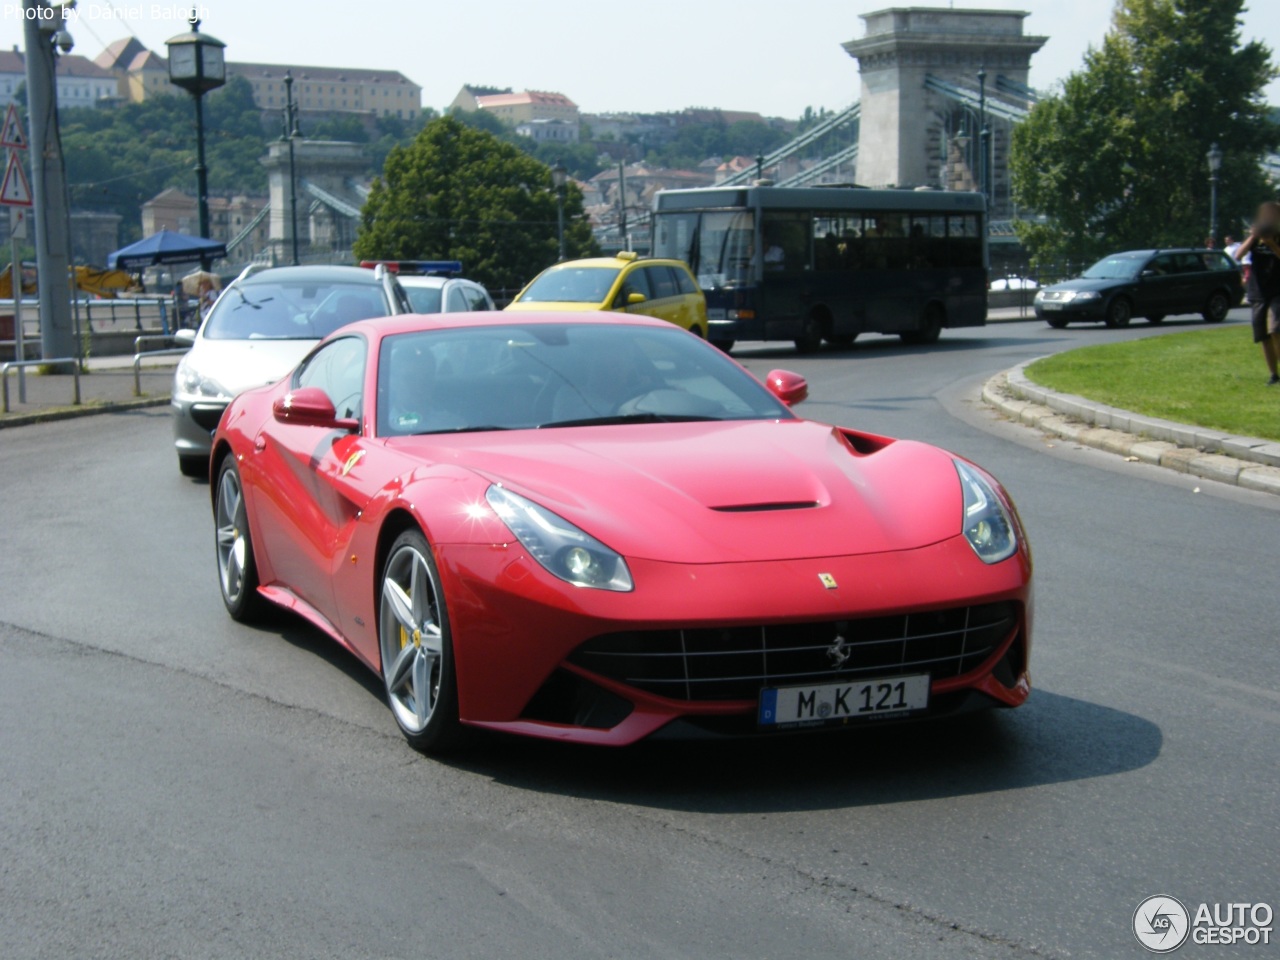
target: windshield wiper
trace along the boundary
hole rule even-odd
[[[478,425],[474,426],[466,426],[433,430],[421,431],[411,435],[418,436],[444,434],[454,434],[476,432],[505,431],[513,428],[504,426],[492,425]]]
[[[635,423],[663,423],[719,421],[724,418],[701,415],[656,414],[658,413],[639,413],[602,416],[550,422],[539,425],[538,429],[599,425],[613,425]]]

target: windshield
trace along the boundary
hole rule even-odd
[[[703,290],[711,290],[743,283],[749,280],[754,246],[754,215],[749,211],[684,212],[659,214],[656,218],[654,256],[686,260]]]
[[[205,324],[203,337],[213,340],[259,339],[291,340],[296,339],[313,340],[322,338],[343,326],[364,319],[384,316],[389,313],[379,286],[367,284],[304,282],[258,282],[232,285],[222,296]]]
[[[443,286],[430,287],[402,284],[410,302],[413,312],[421,314],[441,313]]]
[[[600,304],[604,302],[620,270],[615,268],[580,267],[549,268],[535,279],[526,291],[519,298],[521,302],[564,302]]]
[[[1109,257],[1099,261],[1083,272],[1082,277],[1089,279],[1132,279],[1136,277],[1145,262],[1143,258],[1133,257]]]
[[[379,436],[560,427],[610,423],[791,418],[791,414],[765,388],[717,350],[677,329],[613,324],[516,324],[439,329],[389,336],[382,341],[379,358],[377,423]]]

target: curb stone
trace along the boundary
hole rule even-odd
[[[168,395],[161,397],[150,397],[133,400],[83,404],[79,406],[70,406],[51,408],[30,413],[0,415],[0,429],[73,419],[102,414],[124,412],[137,409],[168,405],[171,401]]]
[[[1226,433],[1136,414],[1072,395],[1059,393],[1029,381],[1023,371],[1034,359],[996,375],[983,384],[982,400],[1009,419],[1061,438],[1137,461],[1253,490],[1280,495],[1280,444],[1259,438],[1237,437]]]

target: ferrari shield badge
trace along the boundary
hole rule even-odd
[[[832,574],[823,572],[818,574],[818,578],[824,587],[829,590],[838,589],[838,583]]]
[[[361,459],[364,456],[365,450],[355,450],[348,458],[344,464],[341,473],[341,477],[346,477]]]

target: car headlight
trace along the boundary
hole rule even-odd
[[[970,465],[957,460],[955,464],[963,490],[963,533],[980,559],[989,564],[1000,562],[1011,556],[1017,550],[1017,540],[1012,520],[990,482]]]
[[[1044,291],[1039,289],[1034,296],[1033,301],[1036,304],[1042,303],[1044,300]]]
[[[552,511],[494,484],[486,492],[486,499],[499,518],[507,525],[519,541],[542,566],[555,576],[573,585],[629,593],[634,587],[629,569],[622,556]]]
[[[175,372],[175,393],[191,396],[228,400],[232,399],[232,393],[214,379],[202,376],[191,362],[188,355],[182,358]]]
[[[1100,298],[1100,294],[1095,291],[1078,291],[1075,295],[1074,299],[1079,300],[1096,300]]]

